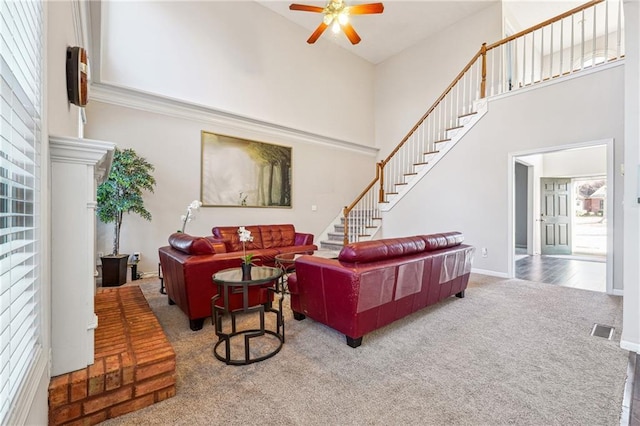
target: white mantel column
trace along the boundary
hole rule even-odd
[[[97,326],[97,317],[94,312],[95,280],[96,187],[98,183],[104,180],[111,166],[115,144],[96,140],[50,136],[51,208],[51,295],[52,377],[84,368],[94,362],[94,331]]]

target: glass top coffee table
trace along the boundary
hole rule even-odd
[[[254,304],[250,304],[249,292],[267,284],[273,282],[274,286],[266,287],[264,291],[277,293],[277,284],[282,274],[282,270],[278,268],[259,266],[252,266],[250,276],[243,276],[242,268],[232,268],[219,271],[212,276],[213,283],[218,286],[218,294],[211,299],[212,318],[218,339],[213,350],[215,357],[229,365],[245,365],[265,360],[273,356],[280,351],[285,340],[285,333],[282,309],[283,294],[281,292],[276,309],[270,302]],[[242,301],[242,307],[234,310],[229,309],[229,298],[233,295],[241,295]],[[275,313],[275,323],[274,330],[265,329],[265,313]],[[239,328],[237,314],[258,314],[259,326],[255,327],[255,319],[247,315],[242,315]],[[231,320],[230,326],[224,327],[223,320],[225,316],[229,316]],[[252,348],[251,343],[254,338],[256,345]],[[256,347],[259,339],[261,343]],[[220,347],[224,343],[223,350]]]

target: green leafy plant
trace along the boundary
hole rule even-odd
[[[150,221],[152,217],[150,212],[145,208],[142,196],[144,190],[154,192],[155,178],[150,174],[155,168],[143,158],[137,155],[133,149],[127,149],[121,150],[116,148],[114,154],[112,165],[108,178],[97,188],[97,216],[104,223],[114,222],[113,255],[119,255],[120,233],[124,213],[134,213],[139,215],[143,218]]]

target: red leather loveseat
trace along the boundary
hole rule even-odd
[[[468,283],[474,251],[473,247],[463,244],[463,235],[458,232],[376,240],[349,244],[343,247],[337,260],[310,256],[300,256],[295,263],[295,273],[288,277],[288,285],[291,296],[291,307],[295,319],[302,320],[307,316],[345,334],[348,345],[355,348],[361,344],[364,335],[425,307],[436,303],[454,294],[462,299]]]
[[[170,304],[176,304],[188,317],[191,329],[195,331],[202,328],[204,319],[211,317],[211,298],[217,294],[217,286],[213,285],[212,277],[214,273],[227,268],[240,267],[243,254],[242,247],[237,234],[238,227],[213,227],[213,236],[199,237],[181,233],[174,233],[168,238],[169,245],[159,248],[159,257],[165,286]],[[293,252],[297,253],[312,252],[318,248],[313,243],[313,234],[296,233],[293,224],[274,225],[245,226],[252,233],[253,243],[247,243],[247,253],[254,253],[253,263],[260,265],[274,266],[276,254]],[[272,295],[265,288],[250,292],[250,304],[267,303]],[[239,308],[243,305],[239,295],[232,295],[230,301],[230,309]]]

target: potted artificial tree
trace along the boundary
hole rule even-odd
[[[151,215],[144,206],[142,196],[143,190],[154,191],[155,179],[150,173],[155,168],[143,158],[138,156],[133,149],[126,149],[122,150],[115,148],[112,165],[108,177],[97,189],[97,216],[104,223],[114,222],[114,234],[112,254],[101,258],[102,264],[102,286],[118,286],[126,283],[128,254],[119,254],[120,232],[124,213],[135,213],[147,220],[151,220]]]

